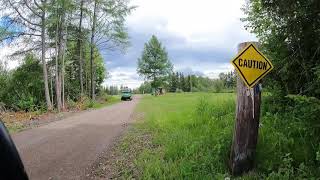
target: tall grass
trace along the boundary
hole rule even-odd
[[[191,94],[169,94],[165,96],[157,97],[146,97],[140,105],[140,110],[146,112],[144,125],[153,136],[154,149],[143,152],[137,160],[137,165],[141,170],[143,179],[148,179],[152,178],[157,179],[174,179],[179,178],[202,179],[211,179],[226,173],[226,166],[225,160],[227,159],[229,147],[231,142],[234,112],[234,94],[219,94],[209,95],[205,93],[198,93],[197,95]]]
[[[144,113],[144,121],[135,126],[142,132],[152,134],[151,142],[152,146],[146,148],[136,157],[135,165],[139,172],[139,178],[146,179],[223,179],[229,176],[226,162],[229,155],[235,118],[235,94],[231,93],[186,93],[182,94],[168,94],[164,96],[156,97],[148,96],[143,99],[137,110]],[[298,100],[291,98],[291,104],[286,104],[282,106],[276,106],[270,97],[264,97],[264,103],[262,106],[262,113],[257,151],[256,166],[254,171],[242,177],[244,179],[265,179],[320,178],[319,159],[317,159],[317,152],[320,156],[319,135],[319,130],[313,122],[319,118],[319,101],[307,98],[303,98]]]

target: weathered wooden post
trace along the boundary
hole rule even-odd
[[[259,121],[260,117],[261,89],[261,84],[258,83],[251,88],[248,87],[240,77],[240,73],[238,71],[237,76],[237,92],[236,115],[236,119],[232,145],[231,150],[229,163],[231,174],[236,176],[248,171],[252,169],[254,165],[254,160],[258,136]],[[251,43],[257,45],[257,42],[243,42],[238,45],[238,51],[240,52]],[[239,59],[239,66],[241,62],[246,60],[244,59]],[[270,66],[270,70],[273,68],[271,64]]]

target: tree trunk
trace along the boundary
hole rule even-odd
[[[52,103],[54,98],[53,91],[53,72],[51,68],[50,73],[50,85],[51,93],[51,97]]]
[[[236,117],[235,129],[234,131],[232,147],[231,146],[230,160],[229,164],[232,175],[240,175],[251,170],[254,166],[254,161],[258,136],[258,133],[260,114],[261,92],[260,91],[259,84],[252,88],[252,89],[247,87],[242,80],[238,74],[237,77],[237,94]],[[248,45],[248,43],[241,43],[238,47],[238,51],[240,51]]]
[[[83,67],[82,50],[82,27],[83,11],[83,6],[84,0],[81,0],[80,5],[80,17],[78,31],[79,35],[78,36],[78,42],[79,64],[79,71],[80,87],[80,97],[81,99],[84,93],[83,80]]]
[[[95,35],[96,21],[96,14],[97,4],[97,0],[95,0],[94,3],[93,21],[92,26],[91,39],[90,50],[91,48],[90,55],[90,64],[91,80],[91,99],[94,100],[95,98],[95,87],[94,64],[94,39]]]
[[[62,64],[61,62],[62,66],[61,68],[62,70],[61,76],[62,82],[61,80],[62,84],[62,109],[65,110],[65,55],[67,48],[67,38],[68,34],[67,25],[66,28],[65,33],[63,33],[62,40],[63,40],[63,44],[62,59]]]
[[[46,63],[45,56],[46,51],[45,31],[46,20],[45,19],[46,14],[45,11],[45,6],[46,0],[44,0],[43,3],[43,10],[41,16],[41,57],[43,73],[44,83],[45,91],[45,95],[47,108],[50,112],[52,109],[52,105],[50,97],[48,82],[48,76]]]
[[[57,108],[58,112],[60,112],[62,107],[61,104],[62,104],[61,99],[61,84],[59,74],[60,74],[59,69],[59,51],[60,44],[61,42],[58,43],[59,29],[59,23],[58,24],[57,22],[56,33],[56,47],[55,63],[56,67],[55,69],[56,73],[55,76],[56,83],[55,81],[56,87],[56,94]],[[59,22],[61,21],[61,16],[59,19]]]

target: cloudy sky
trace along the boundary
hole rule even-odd
[[[244,5],[245,0],[131,0],[131,5],[138,6],[128,18],[126,22],[130,38],[131,45],[124,54],[120,52],[103,52],[105,64],[110,75],[103,85],[122,85],[134,88],[138,87],[144,79],[136,74],[137,60],[141,55],[143,49],[144,43],[148,41],[153,34],[156,35],[168,51],[169,57],[174,66],[175,71],[183,72],[186,74],[193,74],[216,78],[220,72],[226,72],[233,69],[229,61],[236,55],[236,48],[237,44],[243,41],[249,41],[256,40],[255,36],[244,29],[244,24],[239,19],[244,16],[240,8]],[[0,51],[0,61],[4,57],[6,53],[12,51],[13,47],[2,47]],[[17,66],[19,62],[10,60],[7,64],[9,68],[13,68]]]
[[[166,0],[132,0],[132,5],[138,6],[136,10],[127,18],[127,26],[131,42],[131,46],[124,55],[118,52],[107,53],[104,56],[107,68],[110,74],[110,78],[105,81],[105,85],[125,85],[133,88],[139,86],[143,79],[136,72],[137,60],[140,56],[143,49],[144,43],[148,41],[152,34],[156,35],[167,49],[170,59],[174,65],[174,69],[178,71],[200,75],[216,78],[219,73],[229,71],[232,69],[230,61],[236,54],[236,47],[239,42],[255,40],[255,36],[244,29],[244,24],[239,19],[244,16],[240,8],[244,5],[245,0]]]

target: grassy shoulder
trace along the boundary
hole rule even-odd
[[[161,179],[224,179],[230,176],[228,172],[227,162],[231,144],[235,113],[235,94],[231,93],[183,93],[179,94],[169,94],[157,97],[145,96],[139,105],[137,111],[143,115],[143,120],[135,124],[116,149],[119,157],[114,169],[114,178]],[[264,97],[260,127],[255,170],[239,178],[245,179],[315,179],[320,177],[320,157],[319,128],[314,125],[319,116],[320,104],[319,100],[305,97],[288,97],[287,105],[279,106],[272,98]]]
[[[0,115],[0,119],[4,122],[10,133],[14,133],[30,128],[37,127],[43,124],[62,119],[73,115],[79,112],[90,109],[97,109],[101,108],[121,102],[121,97],[117,95],[112,96],[106,95],[102,97],[98,97],[96,101],[92,101],[87,98],[84,99],[80,102],[68,102],[67,106],[68,106],[66,111],[58,113],[59,112],[49,112],[40,110],[31,112],[5,112]]]
[[[121,102],[121,96],[117,95],[108,95],[103,98],[99,100],[92,103],[89,107],[90,108],[97,109],[112,105],[117,103]]]

